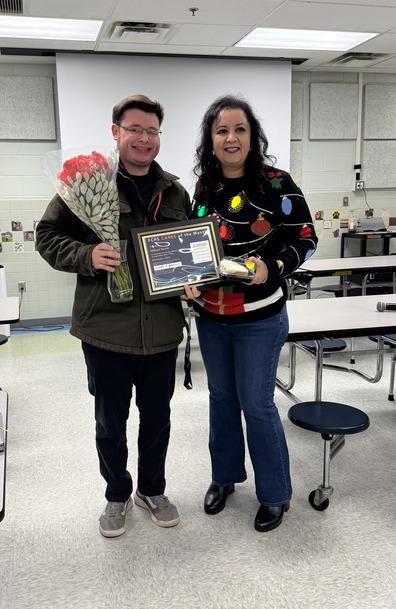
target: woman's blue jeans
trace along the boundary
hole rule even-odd
[[[274,399],[276,375],[280,352],[288,334],[288,318],[285,306],[280,313],[264,320],[241,324],[228,324],[197,317],[196,322],[201,351],[207,374],[210,397],[210,419],[209,444],[212,466],[212,481],[220,487],[246,481],[245,458],[245,444],[241,412],[243,411],[246,424],[246,434],[247,444],[254,471],[257,499],[261,504],[269,506],[281,505],[290,500],[292,492],[290,476],[288,451],[284,431]]]

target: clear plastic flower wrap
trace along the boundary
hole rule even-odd
[[[255,272],[255,267],[254,263],[247,263],[242,257],[229,257],[225,256],[220,262],[217,268],[218,273],[224,280],[233,281],[250,282],[254,278]]]
[[[119,242],[119,233],[118,228],[120,211],[116,178],[118,163],[118,151],[114,149],[108,149],[101,152],[94,150],[86,154],[82,154],[72,150],[58,150],[48,153],[45,158],[43,168],[45,173],[69,209],[103,241],[110,244]],[[133,285],[128,265],[126,259],[121,261],[121,265],[116,267],[114,273],[108,273],[108,288],[112,302],[125,302],[133,299]]]

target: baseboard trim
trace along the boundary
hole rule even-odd
[[[21,320],[17,323],[11,325],[11,330],[19,330],[27,329],[46,328],[50,329],[51,327],[64,326],[70,326],[71,322],[71,316],[67,316],[65,317],[39,318],[40,319],[27,319]]]

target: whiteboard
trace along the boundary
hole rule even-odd
[[[277,157],[277,166],[289,171],[290,155],[291,88],[291,63],[261,60],[141,56],[58,54],[56,58],[61,141],[63,149],[114,144],[111,134],[111,118],[113,106],[126,96],[141,93],[161,102],[166,110],[162,127],[161,150],[157,159],[164,169],[180,176],[182,184],[191,192],[195,182],[192,170],[200,123],[207,108],[217,96],[228,94],[241,94],[249,101],[260,118],[270,144],[269,152]]]

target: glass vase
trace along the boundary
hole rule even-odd
[[[126,252],[127,244],[127,240],[121,240],[117,241],[111,241],[109,242],[120,255],[120,265],[115,267],[114,272],[108,272],[107,279],[107,287],[111,298],[111,302],[116,303],[121,303],[131,301],[133,298],[133,285],[129,267],[128,265]]]

